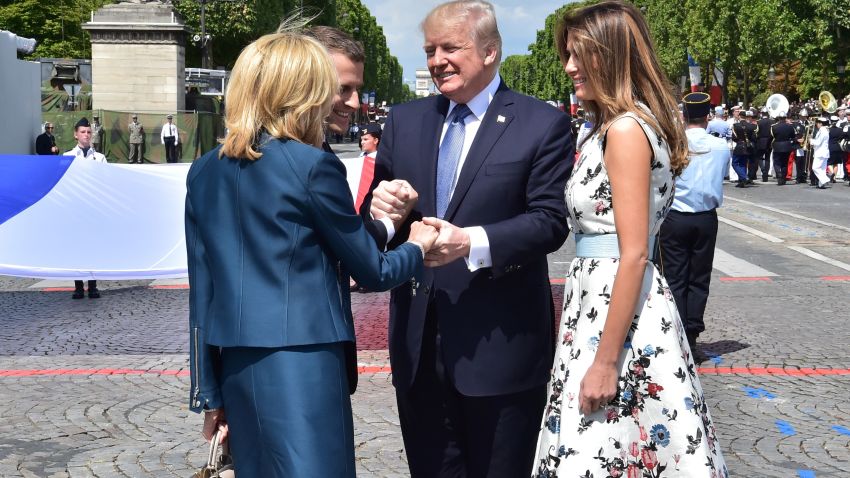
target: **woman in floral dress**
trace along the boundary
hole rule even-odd
[[[649,260],[655,237],[673,199],[673,180],[687,164],[687,142],[673,96],[656,59],[646,23],[637,8],[621,2],[605,2],[565,14],[556,37],[559,54],[585,108],[592,115],[594,126],[567,184],[566,197],[570,224],[577,241],[577,255],[568,273],[556,355],[532,475],[538,477],[648,478],[653,477],[728,477],[726,468],[674,300],[663,277]]]

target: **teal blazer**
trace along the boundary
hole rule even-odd
[[[343,164],[333,155],[295,141],[275,139],[265,135],[261,145],[262,158],[255,161],[218,157],[220,146],[194,162],[188,174],[185,221],[190,290],[190,359],[191,377],[190,408],[195,411],[222,406],[217,375],[220,347],[280,347],[354,341],[354,330],[348,299],[348,279],[339,268],[344,267],[358,283],[371,290],[380,291],[396,287],[422,271],[423,262],[420,248],[409,243],[383,254],[355,211]]]

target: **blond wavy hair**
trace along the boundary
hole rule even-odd
[[[555,42],[562,63],[566,64],[569,59],[567,47],[568,39],[572,40],[573,49],[587,71],[586,80],[595,96],[593,100],[582,102],[586,110],[591,116],[594,125],[589,138],[618,115],[632,111],[653,127],[669,146],[672,171],[677,177],[688,163],[688,144],[671,85],[659,65],[647,23],[638,9],[630,4],[618,1],[608,1],[578,9],[565,12],[556,31]],[[637,104],[645,104],[651,115]]]
[[[255,160],[261,157],[259,141],[262,133],[266,132],[274,138],[287,138],[310,145],[320,146],[323,140],[323,121],[330,112],[334,95],[338,89],[338,78],[336,70],[329,55],[322,45],[314,39],[295,32],[284,32],[265,35],[247,46],[240,54],[234,66],[225,95],[226,106],[225,123],[227,130],[219,156]]]

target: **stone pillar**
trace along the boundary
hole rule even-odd
[[[92,44],[92,81],[93,109],[139,112],[174,112],[185,108],[185,40],[187,29],[179,16],[170,5],[158,3],[119,3],[105,6],[93,14],[90,22],[84,24],[83,29],[90,31]]]

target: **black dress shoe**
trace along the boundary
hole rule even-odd
[[[82,299],[85,295],[84,290],[80,289],[76,289],[73,294],[72,297],[72,299]]]
[[[101,295],[98,289],[94,288],[95,289],[89,289],[88,294],[89,298],[92,299],[96,299],[101,297]]]

